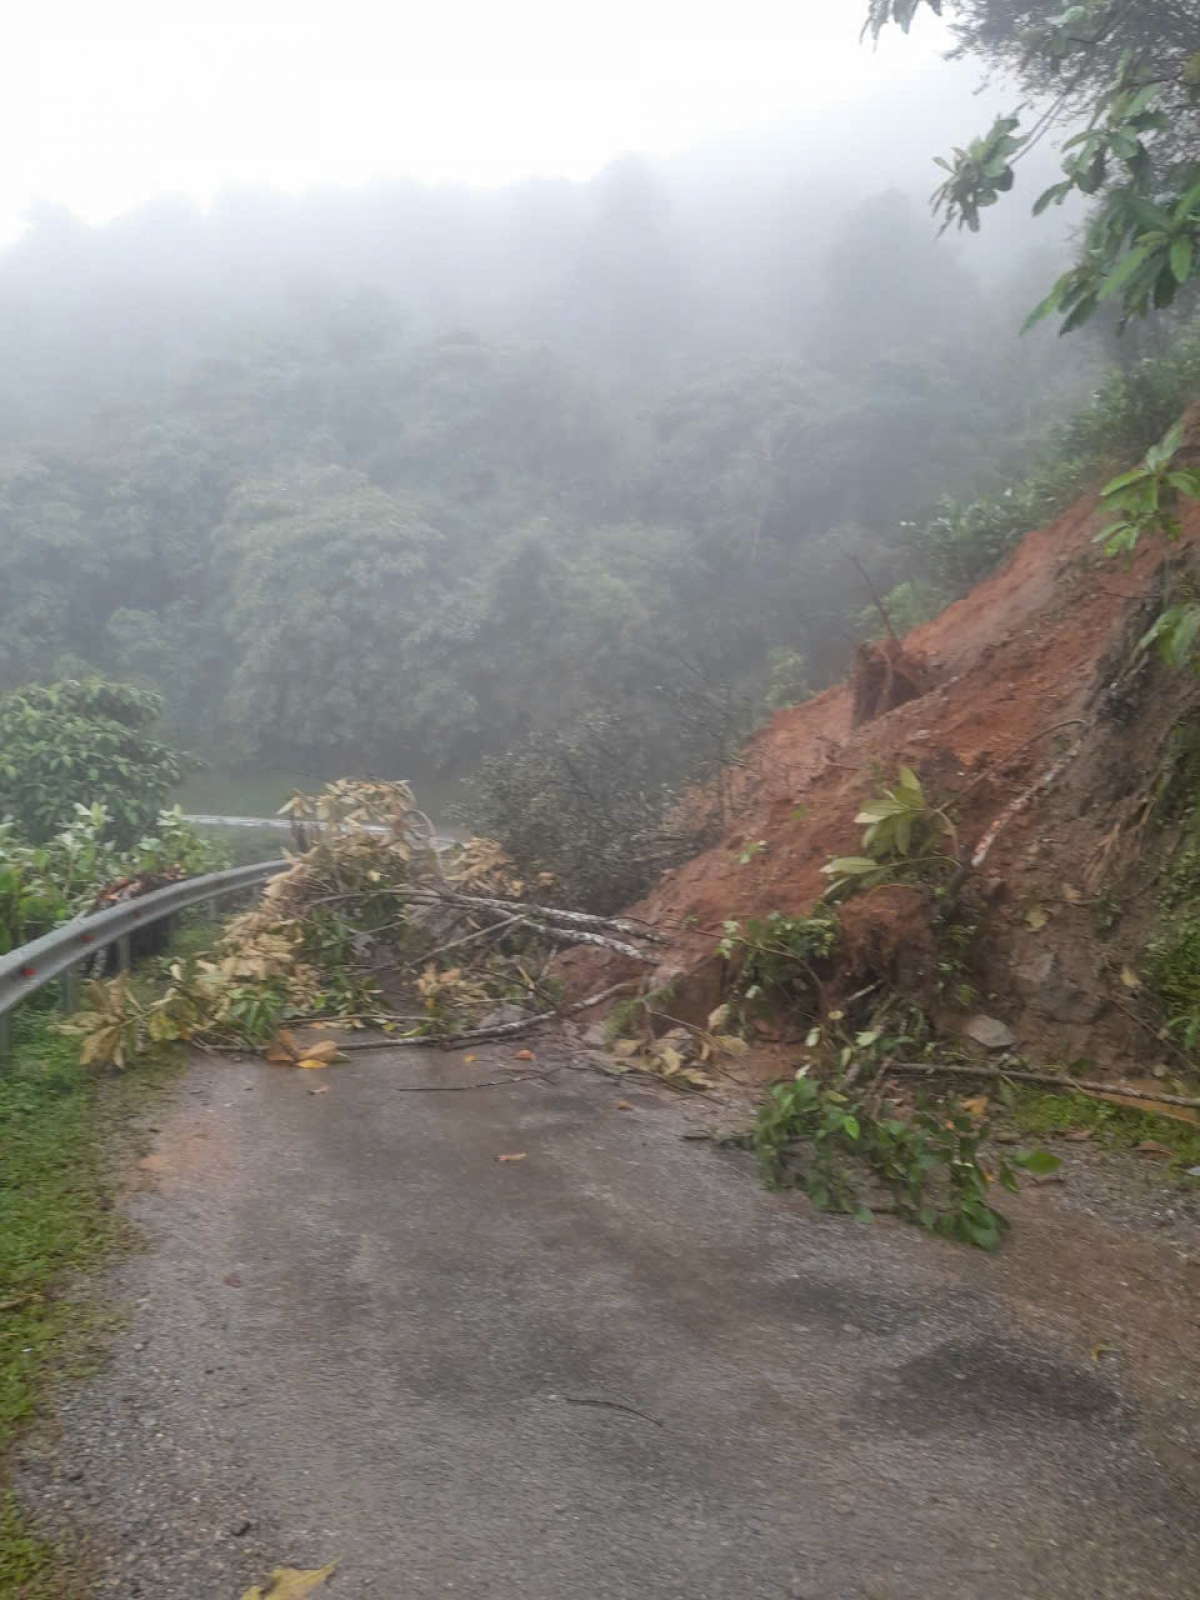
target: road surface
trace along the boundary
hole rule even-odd
[[[1015,1241],[997,1258],[923,1238],[911,1229],[814,1216],[799,1197],[765,1194],[743,1154],[681,1137],[712,1119],[711,1105],[603,1077],[560,1046],[539,1042],[536,1063],[516,1062],[514,1046],[463,1056],[411,1051],[364,1052],[321,1073],[198,1058],[159,1123],[132,1205],[149,1247],[119,1268],[113,1287],[129,1311],[110,1363],[91,1381],[64,1390],[59,1430],[25,1443],[18,1477],[22,1496],[84,1543],[94,1594],[233,1600],[277,1564],[340,1563],[332,1600],[799,1600],[1195,1600],[1200,1571],[1194,1270],[1181,1235],[1116,1230],[1079,1210],[1068,1184],[1024,1196]]]

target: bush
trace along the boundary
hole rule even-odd
[[[527,880],[548,874],[561,902],[607,914],[637,899],[662,869],[701,846],[700,828],[673,829],[669,820],[678,800],[676,792],[656,776],[660,768],[645,731],[606,713],[593,711],[568,730],[533,736],[509,754],[484,759],[460,812],[476,833],[496,840]]]
[[[1057,429],[1028,475],[1003,493],[966,503],[943,496],[933,517],[922,527],[909,527],[906,535],[924,571],[963,592],[995,569],[1027,533],[1059,515],[1088,487],[1144,453],[1200,394],[1200,325],[1186,331],[1169,352],[1139,360],[1126,370],[1115,371],[1074,418]]]
[[[152,739],[147,731],[158,718],[161,706],[158,695],[129,686],[90,679],[32,686],[0,697],[0,817],[11,816],[24,840],[37,845],[73,823],[78,804],[103,806],[114,842],[124,848],[152,827],[170,792],[194,765],[189,758]]]
[[[40,935],[64,920],[92,909],[99,891],[121,879],[150,875],[193,876],[220,869],[229,863],[223,847],[202,839],[175,808],[159,813],[154,832],[144,835],[126,852],[116,850],[109,835],[107,813],[99,803],[89,807],[76,803],[73,822],[43,845],[28,845],[20,839],[12,822],[0,822],[0,955]]]

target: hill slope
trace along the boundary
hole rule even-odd
[[[1170,1052],[1133,973],[1156,913],[1155,887],[1192,811],[1200,766],[1200,692],[1195,678],[1168,670],[1136,647],[1200,537],[1200,516],[1190,512],[1177,550],[1152,541],[1126,566],[1105,558],[1093,540],[1099,525],[1095,497],[1087,497],[1050,525],[1029,534],[1005,568],[903,642],[916,697],[855,726],[865,671],[880,664],[860,662],[859,683],[846,683],[775,717],[745,746],[734,781],[733,823],[717,845],[666,875],[633,911],[669,935],[667,951],[654,983],[672,982],[675,1011],[694,1017],[717,998],[728,971],[713,952],[725,920],[808,912],[828,884],[820,869],[833,856],[859,854],[862,829],[852,821],[863,800],[909,763],[932,798],[952,804],[966,873],[956,917],[975,931],[965,973],[939,984],[937,925],[943,913],[926,889],[889,886],[853,898],[841,908],[843,944],[822,988],[826,1006],[872,981],[896,986],[921,999],[941,1033],[958,1031],[966,1011],[947,990],[968,982],[975,993],[961,998],[1009,1022],[1024,1049],[1043,1058],[1112,1063]],[[1192,416],[1192,451],[1200,434],[1199,411]]]

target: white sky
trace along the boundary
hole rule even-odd
[[[290,189],[395,176],[492,184],[531,174],[585,177],[622,152],[670,154],[714,133],[803,119],[835,99],[866,95],[881,80],[926,72],[941,36],[932,17],[907,39],[895,32],[876,49],[859,42],[864,0],[32,0],[0,0],[0,241],[12,237],[32,200],[56,202],[97,223],[162,193],[205,199],[229,183],[267,184]]]

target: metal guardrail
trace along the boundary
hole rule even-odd
[[[122,971],[130,965],[130,938],[136,930],[153,925],[196,904],[215,904],[219,899],[266,881],[290,864],[281,859],[256,863],[184,880],[60,926],[0,958],[0,1057],[8,1053],[10,1041],[10,1013],[15,1006],[57,978],[63,979],[65,1009],[73,1007],[75,969],[80,962],[115,944]]]

